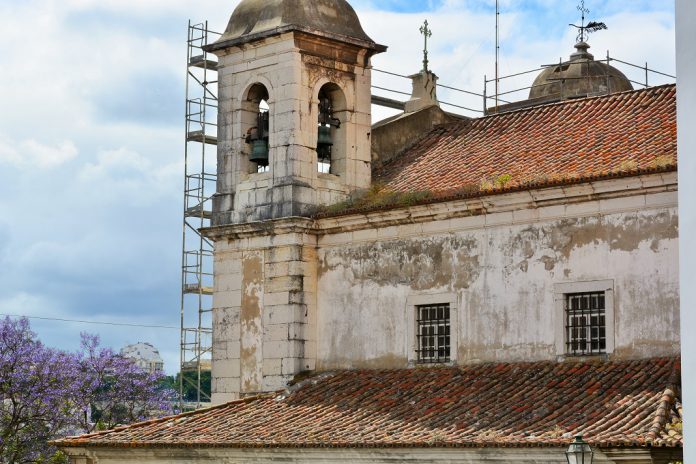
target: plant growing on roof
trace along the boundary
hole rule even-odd
[[[650,167],[655,168],[663,168],[674,164],[674,158],[668,155],[659,155],[654,158],[649,164]]]
[[[495,187],[494,186],[493,182],[489,179],[487,178],[483,178],[480,183],[480,190],[484,191],[487,190],[491,190]]]
[[[509,174],[504,174],[500,175],[496,178],[495,183],[496,187],[500,188],[504,188],[512,179],[512,176]]]
[[[625,160],[620,164],[619,169],[620,172],[632,171],[638,168],[638,162],[635,160]]]
[[[433,196],[431,192],[427,190],[415,190],[403,192],[396,192],[380,184],[374,184],[368,189],[351,194],[348,199],[338,203],[320,208],[318,214],[334,214],[355,209],[369,209],[383,207],[408,207],[428,200]]]

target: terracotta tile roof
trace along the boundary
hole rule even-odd
[[[552,104],[440,126],[431,131],[404,152],[375,171],[374,179],[394,191],[427,191],[435,193],[451,192],[483,185],[484,190],[499,186],[511,188],[527,185],[531,187],[566,179],[590,178],[619,173],[638,173],[657,168],[676,167],[676,92],[674,84],[645,89]]]
[[[581,432],[592,445],[607,447],[681,447],[683,443],[679,400],[680,362],[677,357],[621,362],[485,364],[472,366],[391,370],[356,370],[321,374],[304,381],[287,391],[234,402],[204,410],[80,437],[69,438],[59,442],[59,446],[172,447],[462,447],[566,446],[573,435]]]

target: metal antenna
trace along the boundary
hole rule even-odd
[[[587,41],[590,33],[598,31],[607,29],[607,26],[602,22],[598,22],[592,21],[585,25],[586,14],[589,14],[590,10],[585,7],[585,0],[581,0],[577,8],[581,13],[581,25],[579,26],[572,24],[569,25],[576,28],[580,31],[579,32],[576,41],[578,43]]]
[[[500,15],[499,8],[499,0],[496,0],[496,19],[495,34],[496,46],[495,69],[495,107],[497,111],[498,106],[499,86],[499,61],[500,47],[499,24],[499,19]]]
[[[429,27],[429,24],[427,20],[425,20],[423,26],[420,27],[420,32],[424,37],[424,47],[423,54],[424,52],[423,66],[423,70],[428,73],[428,38],[432,37],[432,31]]]

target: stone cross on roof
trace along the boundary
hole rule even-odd
[[[425,20],[423,25],[420,28],[420,32],[424,37],[424,47],[423,54],[424,52],[423,67],[423,71],[428,72],[428,38],[432,37],[432,31],[429,27],[429,24],[427,20]]]

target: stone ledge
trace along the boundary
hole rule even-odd
[[[204,236],[213,240],[233,240],[254,237],[300,234],[322,236],[395,226],[410,225],[442,220],[506,213],[514,218],[520,216],[520,211],[560,206],[580,205],[589,202],[601,203],[607,200],[660,194],[659,201],[655,202],[647,198],[643,201],[635,199],[632,209],[650,206],[669,206],[664,194],[677,191],[677,173],[675,171],[588,182],[581,185],[551,187],[462,199],[457,199],[408,207],[381,210],[315,219],[304,217],[294,217],[221,226],[201,229]],[[671,206],[677,206],[675,200]]]

